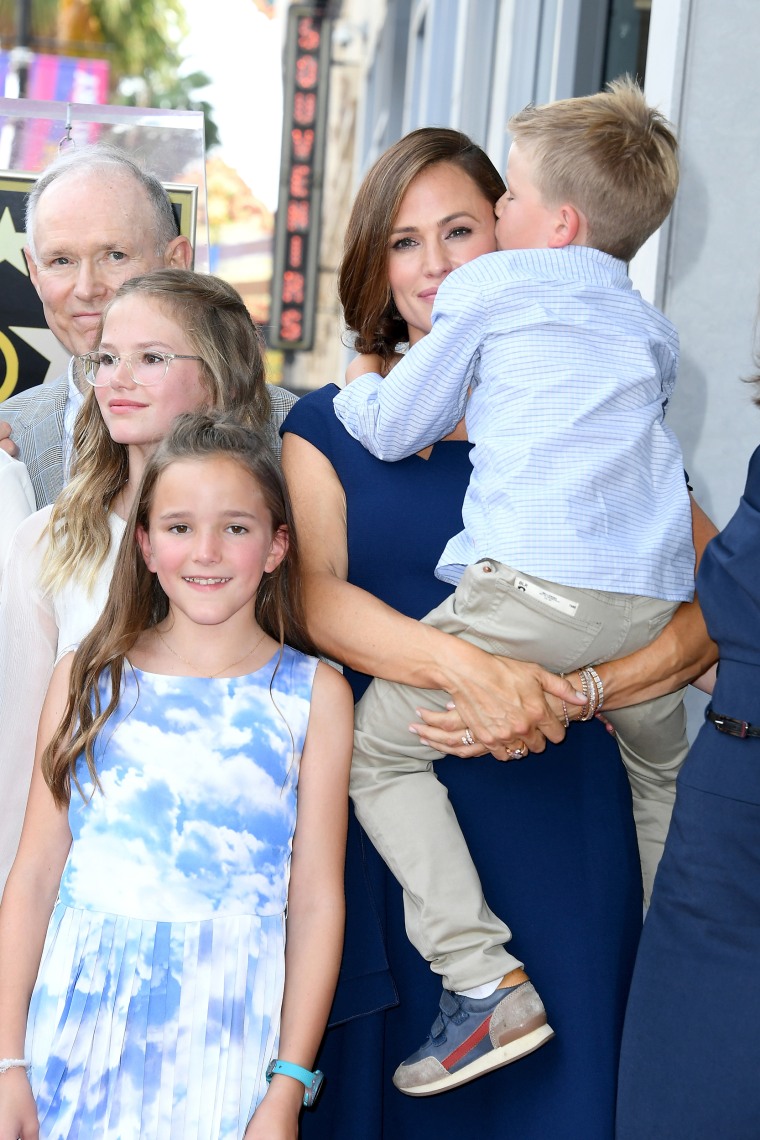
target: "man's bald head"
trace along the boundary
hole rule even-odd
[[[25,220],[28,245],[32,258],[36,260],[34,222],[39,201],[47,189],[58,180],[100,174],[113,177],[132,179],[143,193],[150,206],[154,221],[155,249],[157,256],[161,256],[169,243],[179,235],[178,225],[168,194],[158,178],[144,169],[127,154],[114,146],[102,144],[68,149],[58,156],[39,176],[27,198]]]
[[[188,268],[192,263],[192,250],[187,239],[180,235],[169,197],[159,180],[114,146],[91,146],[65,152],[41,174],[27,200],[27,248],[25,252],[31,279],[42,301],[47,325],[69,352],[76,354],[92,351],[103,308],[124,280],[162,267]]]

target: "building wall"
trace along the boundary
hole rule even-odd
[[[743,488],[748,458],[760,440],[760,411],[751,404],[753,390],[740,379],[751,375],[760,274],[760,228],[755,222],[760,172],[760,74],[756,50],[760,39],[760,6],[753,0],[732,0],[720,5],[704,0],[654,0],[646,90],[671,102],[669,111],[678,126],[681,149],[682,179],[669,230],[661,237],[656,299],[679,330],[682,350],[681,369],[669,419],[681,441],[697,499],[720,527],[731,517]]]
[[[337,296],[337,273],[346,225],[357,184],[356,144],[361,131],[359,120],[364,111],[367,70],[375,52],[375,43],[384,23],[384,3],[369,3],[365,0],[344,0],[333,23],[332,58],[329,99],[319,266],[319,280],[314,349],[307,353],[286,354],[282,380],[284,386],[295,392],[305,392],[342,379],[349,354],[343,344],[344,328]]]
[[[681,367],[668,419],[680,439],[697,500],[720,528],[732,516],[743,488],[748,459],[760,439],[760,410],[752,405],[753,389],[741,379],[752,375],[760,266],[760,231],[753,221],[760,170],[760,74],[755,47],[760,40],[760,7],[752,0],[733,0],[718,6],[707,0],[654,0],[646,82],[647,92],[677,124],[681,151],[681,182],[671,221],[634,262],[632,276],[642,292],[656,301],[678,328],[681,342]],[[698,730],[706,699],[694,689],[687,690],[690,737]]]

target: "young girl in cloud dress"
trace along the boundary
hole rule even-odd
[[[301,618],[296,544],[282,477],[262,437],[221,412],[183,415],[148,463],[128,522],[105,611],[91,633],[56,667],[41,718],[35,767],[21,842],[0,909],[0,1138],[64,1139],[296,1140],[300,1107],[315,1098],[322,1075],[310,1072],[327,1017],[338,971],[343,925],[343,869],[352,720],[350,691],[337,671],[313,658]]]

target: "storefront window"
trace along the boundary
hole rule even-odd
[[[651,8],[651,0],[611,0],[603,74],[603,84],[624,74],[628,74],[636,78],[643,87],[645,77],[647,45],[649,32]]]

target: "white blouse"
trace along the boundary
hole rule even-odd
[[[33,766],[38,722],[52,670],[59,658],[72,649],[91,630],[104,608],[118,550],[126,525],[119,516],[109,513],[111,546],[91,591],[74,578],[55,594],[42,592],[38,578],[48,542],[48,525],[52,509],[49,505],[23,521],[12,538],[0,594],[0,806],[0,887],[2,891],[18,845]]]
[[[12,538],[18,525],[36,510],[34,491],[25,465],[20,461],[12,458],[0,449],[0,582],[3,575],[3,569],[7,559]]]

